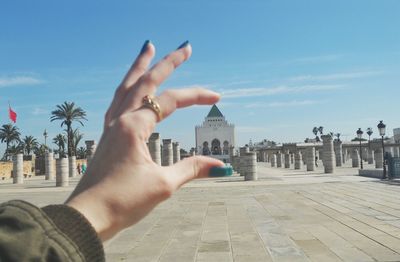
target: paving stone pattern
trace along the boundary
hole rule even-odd
[[[258,181],[244,181],[244,177],[214,178],[195,181],[185,186],[169,200],[160,205],[149,215],[138,224],[122,232],[116,237],[105,244],[107,261],[241,261],[245,262],[260,261],[388,261],[400,261],[400,184],[368,178],[356,176],[357,170],[348,166],[336,168],[336,174],[325,174],[322,166],[311,172],[306,172],[304,167],[300,170],[270,168],[268,163],[258,163]],[[46,181],[43,177],[26,179],[24,185],[12,184],[12,180],[0,181],[0,202],[18,198],[24,199],[41,206],[51,203],[62,203],[77,183],[79,176],[71,179],[69,187],[56,188],[54,181]]]

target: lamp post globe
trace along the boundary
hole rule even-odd
[[[377,125],[379,132],[379,133],[381,137],[382,148],[383,160],[383,174],[382,179],[386,179],[387,178],[386,169],[385,149],[384,146],[384,138],[386,131],[386,126],[383,122],[382,119],[378,125]]]
[[[385,136],[386,130],[386,126],[383,122],[382,119],[378,125],[377,125],[379,132],[379,133],[381,137]]]
[[[356,132],[358,140],[359,140],[360,156],[360,168],[363,169],[363,163],[362,148],[362,147],[361,143],[362,139],[363,132],[360,127]]]

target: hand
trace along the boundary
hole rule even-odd
[[[103,241],[109,239],[121,230],[136,223],[149,213],[160,202],[167,199],[184,184],[195,178],[207,177],[210,168],[214,166],[224,166],[220,160],[199,156],[190,157],[178,162],[172,166],[162,167],[153,162],[147,147],[146,142],[153,131],[158,119],[157,114],[148,108],[142,107],[142,98],[147,95],[154,95],[158,86],[182,63],[191,56],[191,46],[187,43],[171,53],[148,70],[151,61],[155,53],[155,48],[150,42],[146,42],[136,60],[116,91],[112,103],[105,116],[104,130],[95,154],[85,174],[67,201],[66,204],[81,212],[89,221],[95,229]],[[186,107],[195,104],[215,104],[219,99],[219,94],[205,89],[197,88],[175,90],[168,90],[155,98],[159,104],[162,111],[162,117],[166,118],[178,108]]]

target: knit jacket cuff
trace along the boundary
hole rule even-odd
[[[85,257],[87,261],[105,261],[104,251],[102,243],[98,236],[96,232],[88,220],[79,212],[71,207],[64,205],[50,205],[42,208],[45,213],[62,232],[73,241]]]

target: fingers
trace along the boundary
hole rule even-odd
[[[117,112],[123,101],[129,92],[133,87],[133,86],[137,81],[147,70],[155,54],[155,48],[153,44],[148,40],[144,44],[138,56],[127,73],[120,85],[117,89],[115,93],[114,98],[106,114],[105,125],[106,127],[115,116],[116,111]]]
[[[190,44],[186,42],[176,50],[168,55],[163,59],[151,68],[150,70],[140,77],[136,84],[136,87],[129,92],[129,96],[125,99],[122,105],[119,110],[118,114],[130,111],[134,111],[142,105],[142,98],[147,95],[153,95],[160,84],[168,78],[172,74],[175,69],[190,57],[192,50]]]
[[[176,109],[186,107],[197,104],[198,105],[209,105],[217,103],[221,97],[218,93],[202,88],[186,88],[188,89],[172,90],[168,90],[164,91],[161,95],[155,98],[155,101],[159,104],[161,111],[162,119],[164,119],[174,112]],[[147,125],[140,125],[144,128],[146,128],[145,133],[150,135],[154,129],[155,125],[158,121],[158,117],[156,113],[151,109],[146,107],[142,107],[136,111],[132,114],[140,114],[142,119],[146,119]]]
[[[195,156],[186,158],[167,168],[169,169],[166,175],[167,175],[170,180],[172,186],[175,187],[175,190],[179,188],[184,184],[194,179],[199,178],[204,178],[208,177],[210,168],[224,166],[224,163],[221,161],[213,158],[202,156]]]
[[[152,67],[147,74],[143,76],[143,80],[146,84],[146,82],[150,82],[157,87],[169,77],[176,68],[189,58],[192,52],[191,46],[187,40],[179,48],[162,59],[162,60]]]

